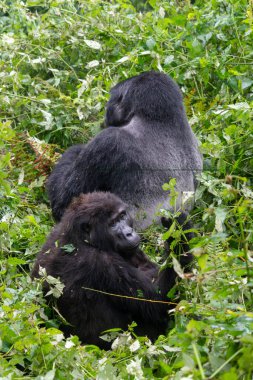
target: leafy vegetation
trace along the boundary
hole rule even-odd
[[[0,201],[0,352],[0,379],[36,379],[40,380],[67,379],[195,379],[250,380],[253,372],[253,193],[253,129],[252,122],[253,88],[252,66],[253,2],[244,0],[215,0],[204,2],[150,0],[146,6],[126,0],[103,1],[99,0],[1,0],[0,5]],[[199,139],[205,162],[205,170],[201,176],[193,218],[199,234],[192,242],[196,263],[192,276],[186,276],[177,287],[175,298],[175,321],[167,336],[161,336],[155,344],[134,335],[134,325],[121,335],[116,330],[110,334],[115,338],[112,351],[104,352],[93,346],[81,346],[76,337],[65,339],[58,328],[60,315],[46,306],[42,296],[40,283],[32,283],[29,276],[31,266],[53,223],[44,188],[45,179],[54,163],[64,149],[76,142],[85,142],[99,130],[110,87],[120,80],[150,69],[161,70],[171,75],[181,85],[190,122]],[[148,233],[147,252],[156,256],[161,233],[151,229]]]

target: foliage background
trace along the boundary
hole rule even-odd
[[[252,120],[253,86],[252,67],[253,59],[252,38],[253,6],[252,0],[215,0],[204,2],[150,0],[146,3],[123,0],[102,1],[96,0],[45,0],[1,0],[0,5],[0,194],[0,296],[0,379],[169,379],[251,379],[253,371],[253,344],[252,253],[253,203],[252,181],[253,169],[253,131]],[[44,304],[40,284],[32,284],[29,275],[32,264],[53,223],[44,189],[45,178],[61,152],[75,142],[86,142],[99,131],[110,87],[121,80],[150,69],[163,71],[171,75],[179,84],[182,90],[190,123],[198,137],[205,161],[205,169],[200,179],[193,218],[200,235],[191,243],[196,259],[194,275],[180,282],[174,301],[180,301],[175,310],[175,324],[168,334],[152,344],[146,339],[128,333],[118,334],[111,351],[104,352],[93,346],[81,346],[76,337],[65,339],[58,328],[59,318]],[[157,256],[159,232],[154,229],[148,232],[150,244],[145,248],[153,257]]]

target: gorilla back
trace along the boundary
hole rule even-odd
[[[178,207],[181,206],[181,193],[195,190],[195,173],[202,169],[202,157],[198,149],[197,141],[188,123],[180,90],[176,83],[168,76],[162,73],[154,72],[146,72],[121,82],[111,89],[111,97],[107,105],[106,120],[107,128],[102,131],[92,140],[87,144],[72,147],[65,152],[50,176],[47,185],[49,197],[55,219],[60,220],[64,211],[74,196],[84,193],[95,191],[110,191],[116,194],[129,204],[138,229],[143,229],[150,225],[158,208],[170,208],[168,195],[162,189],[162,185],[175,177],[177,181],[176,189],[179,193],[178,202]]]

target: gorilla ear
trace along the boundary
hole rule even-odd
[[[85,215],[79,214],[79,215],[74,212],[76,211],[70,211],[72,212],[68,213],[67,219],[67,223],[65,225],[65,233],[70,236],[83,236],[84,232],[86,234],[90,232],[90,222],[89,218]]]
[[[126,104],[128,103],[122,101],[124,95],[120,94],[116,94],[118,95],[112,95],[112,96],[107,105],[106,115],[105,122],[107,126],[115,126],[117,127],[125,125],[132,118],[133,114],[131,110],[131,104]]]

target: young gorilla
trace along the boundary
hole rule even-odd
[[[142,297],[147,299],[168,301],[166,294],[174,284],[176,275],[172,268],[168,268],[159,273],[159,267],[150,261],[146,255],[139,249],[140,238],[132,228],[132,220],[126,209],[126,205],[116,196],[110,193],[95,192],[81,195],[74,199],[66,211],[60,223],[54,228],[37,259],[31,277],[39,277],[39,266],[45,268],[48,275],[59,277],[65,286],[62,295],[56,302],[60,313],[70,324],[62,327],[65,333],[78,335],[82,342],[97,345],[104,349],[111,346],[98,337],[104,330],[115,328],[127,329],[128,325],[134,320],[138,325],[136,332],[140,335],[146,335],[151,339],[156,339],[158,335],[165,332],[168,318],[167,313],[169,306],[165,304],[146,302],[104,294],[85,289],[90,288],[105,292],[132,297]],[[185,265],[191,261],[191,256],[187,252],[187,241],[182,246],[185,253],[181,262]],[[70,244],[74,246],[74,251],[68,254],[63,247]],[[50,288],[46,282],[43,287],[46,294]],[[186,222],[185,228],[189,228]]]
[[[137,229],[142,230],[151,224],[158,208],[171,208],[168,195],[161,186],[172,178],[177,178],[176,189],[179,193],[177,208],[181,208],[181,198],[182,192],[194,191],[196,186],[195,173],[202,169],[202,157],[198,149],[198,143],[188,123],[180,90],[176,83],[168,75],[153,71],[143,73],[119,83],[111,91],[111,97],[107,105],[106,118],[106,128],[87,144],[74,146],[67,150],[59,161],[49,178],[47,188],[54,218],[59,221],[72,198],[82,193],[97,191],[111,191],[123,199],[130,207]]]

